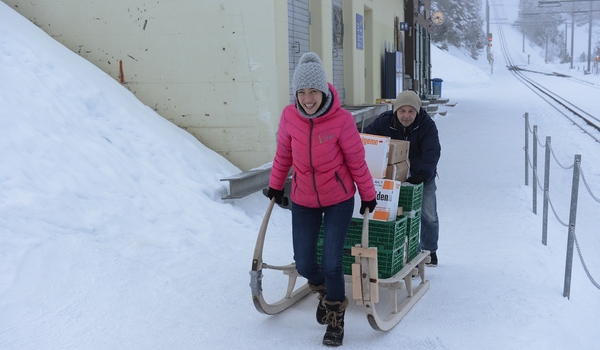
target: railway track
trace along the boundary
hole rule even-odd
[[[581,107],[575,102],[573,102],[535,80],[530,75],[537,74],[556,77],[558,79],[566,79],[573,83],[580,84],[582,89],[596,89],[600,90],[600,86],[562,74],[553,72],[542,72],[525,69],[516,65],[511,56],[504,34],[502,24],[497,24],[497,35],[499,39],[501,51],[507,63],[507,67],[516,78],[552,107],[559,113],[569,120],[591,138],[600,143],[600,117],[594,115]],[[496,11],[499,11],[497,5],[493,7],[495,17],[503,17]],[[594,110],[597,114],[600,108]]]

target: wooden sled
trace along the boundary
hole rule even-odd
[[[429,281],[425,279],[425,264],[430,261],[429,251],[422,251],[404,266],[400,271],[390,278],[379,280],[378,275],[377,248],[368,246],[368,234],[369,210],[367,209],[364,215],[361,244],[352,248],[352,253],[356,261],[352,266],[352,276],[346,276],[347,282],[349,277],[352,284],[353,297],[358,305],[364,305],[368,321],[373,329],[381,331],[388,331],[397,325],[400,321],[425,293],[429,287]],[[383,306],[377,305],[380,301],[379,295],[380,289],[388,289],[389,305]],[[422,281],[414,288],[412,277],[418,275]],[[406,294],[403,299],[399,300],[399,295],[405,286]]]
[[[368,208],[364,215],[362,238],[361,244],[352,248],[352,255],[356,257],[356,262],[352,266],[352,276],[345,275],[346,282],[352,283],[353,298],[358,305],[364,305],[367,316],[367,320],[373,329],[381,331],[387,331],[393,328],[419,300],[429,288],[429,281],[425,279],[425,263],[430,262],[429,251],[421,252],[392,277],[380,280],[378,276],[377,255],[377,247],[368,247],[368,229],[369,213]],[[267,225],[275,202],[272,198],[264,217],[257,238],[252,264],[250,288],[251,286],[253,303],[259,312],[271,315],[284,311],[311,292],[308,282],[296,289],[296,282],[299,275],[293,263],[288,265],[280,266],[269,265],[262,261],[262,254]],[[288,284],[286,294],[280,300],[274,303],[266,303],[262,293],[262,269],[268,269],[281,270],[288,278]],[[381,289],[387,289],[389,298],[386,304],[379,304],[379,293]],[[413,288],[413,275],[419,275],[421,282]]]

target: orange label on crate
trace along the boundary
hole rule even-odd
[[[386,211],[375,210],[373,213],[373,219],[377,220],[386,221],[387,221],[389,217],[389,213],[385,212]]]
[[[394,188],[394,182],[392,181],[384,181],[382,187],[382,189],[389,190],[393,190]]]

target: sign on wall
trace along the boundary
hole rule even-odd
[[[363,41],[364,23],[363,16],[359,14],[356,14],[356,45],[357,49],[362,50],[363,50]]]

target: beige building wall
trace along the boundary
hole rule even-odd
[[[275,137],[281,105],[287,103],[287,4],[283,1],[189,0],[167,1],[117,0],[109,1],[79,0],[75,1],[49,0],[41,2],[5,0],[5,2],[73,51],[79,54],[116,79],[121,80],[121,61],[124,85],[142,101],[163,116],[191,133],[207,146],[221,154],[244,171],[271,161],[275,147]]]
[[[192,134],[208,147],[219,153],[244,171],[271,162],[276,146],[276,134],[281,110],[289,101],[288,48],[288,2],[281,0],[240,1],[236,0],[186,0],[149,2],[140,0],[79,0],[75,1],[49,0],[38,2],[19,0],[2,0],[67,47],[87,59],[124,85],[144,103],[161,115]],[[344,41],[346,105],[373,104],[381,95],[381,73],[385,43],[394,42],[394,17],[403,18],[403,1],[387,0],[343,0],[345,33]],[[311,50],[321,55],[328,77],[332,77],[332,0],[310,0],[311,22]],[[356,49],[356,13],[365,17],[364,50]]]
[[[365,104],[372,104],[383,95],[382,84],[383,57],[386,47],[395,49],[394,44],[394,24],[397,16],[402,22],[404,17],[403,1],[391,0],[353,0],[355,1],[343,1],[344,25],[346,29],[344,35],[344,78],[352,84],[346,83],[346,104],[356,105]],[[355,29],[357,25],[356,14],[362,15],[364,20],[364,29],[363,36],[364,50],[357,49],[356,44],[357,37]]]
[[[333,38],[332,23],[332,4],[331,0],[309,0],[309,6],[311,13],[310,42],[310,51],[317,53],[321,59],[328,79],[331,83],[332,79],[333,70],[332,45]]]

